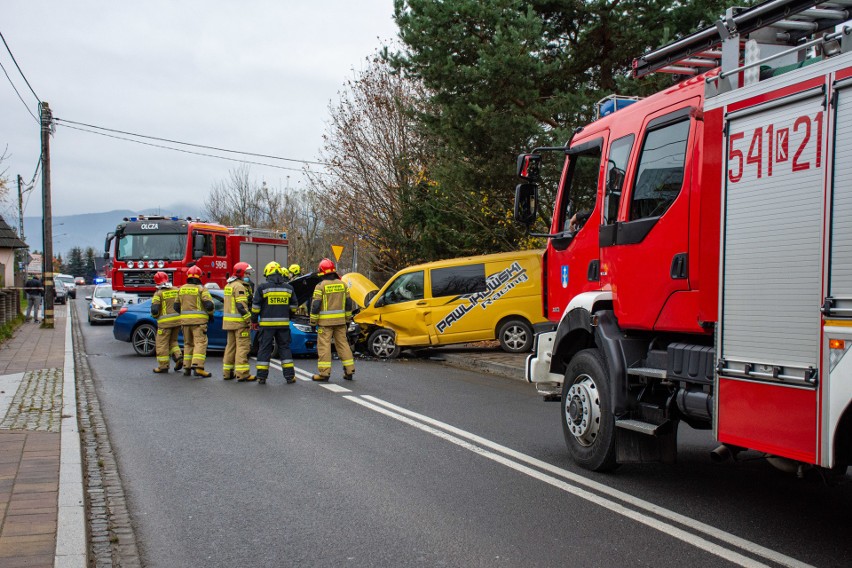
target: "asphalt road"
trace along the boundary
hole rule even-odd
[[[136,357],[130,345],[113,340],[111,326],[90,326],[82,320],[86,346],[146,567],[318,566],[691,566],[848,566],[852,561],[852,484],[829,486],[813,478],[801,480],[776,470],[752,452],[736,463],[713,464],[708,455],[714,445],[708,433],[681,428],[679,464],[622,466],[615,474],[597,475],[576,468],[566,456],[556,403],[544,403],[526,383],[451,368],[430,360],[357,361],[356,382],[344,381],[337,361],[329,386],[303,380],[315,367],[315,359],[298,359],[299,382],[286,386],[277,370],[267,385],[221,381],[220,356],[208,357],[209,379],[150,373],[155,361]]]

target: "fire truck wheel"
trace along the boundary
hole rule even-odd
[[[586,349],[576,354],[569,363],[565,375],[562,393],[562,419],[563,431],[569,452],[574,460],[584,468],[594,471],[609,471],[617,468],[615,446],[615,423],[610,407],[609,379],[606,366],[599,352],[595,349]]]
[[[370,355],[378,358],[389,359],[396,358],[399,354],[400,348],[395,341],[395,334],[391,331],[387,329],[377,329],[368,337],[367,346]]]
[[[155,353],[156,329],[150,324],[143,323],[133,330],[131,340],[132,345],[136,353],[141,356],[153,356]]]
[[[521,319],[510,319],[502,324],[499,328],[497,337],[503,350],[510,353],[518,353],[527,352],[532,348],[534,334],[530,325],[525,321]]]

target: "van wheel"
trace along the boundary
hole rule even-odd
[[[370,354],[378,358],[392,359],[398,357],[401,348],[395,343],[395,335],[392,331],[385,329],[378,329],[371,334],[368,339],[367,347]]]
[[[513,319],[507,321],[500,326],[497,336],[499,340],[501,348],[505,351],[511,353],[516,353],[527,352],[532,348],[533,342],[533,331],[530,325],[525,321],[518,319]]]
[[[576,463],[587,469],[594,471],[611,471],[618,467],[616,460],[615,435],[615,421],[610,406],[609,379],[605,364],[599,352],[595,349],[586,349],[576,354],[568,365],[563,383],[561,411],[563,431],[569,452]]]

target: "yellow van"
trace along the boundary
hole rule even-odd
[[[362,275],[355,273],[342,276],[353,292],[353,299],[363,298],[364,307],[354,318],[366,332],[368,352],[375,357],[394,358],[403,347],[426,347],[498,339],[506,352],[528,352],[533,344],[533,325],[547,322],[543,316],[541,279],[542,249],[477,256],[440,261],[410,267],[398,272],[376,293],[370,293],[377,288]]]

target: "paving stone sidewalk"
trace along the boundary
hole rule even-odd
[[[60,427],[62,407],[63,373],[66,327],[65,310],[59,306],[54,329],[43,329],[35,323],[23,323],[10,339],[0,345],[0,429],[0,567],[9,568],[20,566],[53,568],[55,560],[60,472]],[[14,396],[5,389],[15,390]]]

